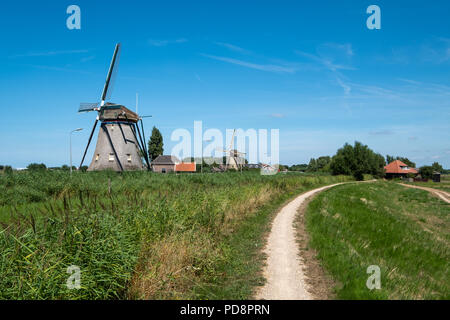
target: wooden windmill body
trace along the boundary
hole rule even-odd
[[[246,154],[235,149],[233,149],[234,141],[236,130],[234,130],[228,150],[223,150],[226,156],[226,161],[225,170],[233,169],[238,171],[242,171],[242,169],[245,163],[245,159],[242,157]]]
[[[79,112],[97,111],[98,113],[85,150],[80,166],[81,167],[83,163],[98,122],[101,122],[96,145],[92,160],[87,171],[95,171],[109,169],[116,171],[141,170],[145,168],[142,161],[143,156],[148,168],[150,167],[148,158],[148,154],[145,141],[145,136],[142,118],[136,113],[121,105],[113,103],[105,102],[106,98],[111,91],[111,79],[114,73],[117,69],[117,64],[120,47],[117,43],[102,95],[102,99],[100,103],[90,104],[81,104]],[[141,130],[139,127],[140,122]]]

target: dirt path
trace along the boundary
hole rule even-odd
[[[272,227],[265,250],[267,257],[267,265],[264,271],[264,275],[267,281],[265,285],[259,289],[255,297],[256,299],[277,300],[312,300],[313,298],[308,289],[304,272],[304,266],[303,262],[299,256],[299,251],[296,239],[296,231],[294,227],[294,222],[296,215],[298,209],[305,200],[314,194],[343,183],[338,183],[332,185],[326,186],[309,191],[300,195],[281,209],[275,218]]]
[[[429,192],[435,195],[440,198],[444,201],[448,203],[450,203],[450,193],[446,192],[445,191],[431,188],[418,186],[401,183],[399,183],[400,185],[411,188],[421,189]]]

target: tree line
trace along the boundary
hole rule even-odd
[[[361,142],[355,141],[354,146],[347,143],[341,148],[339,148],[334,156],[321,156],[316,159],[312,157],[308,164],[298,164],[290,166],[280,165],[280,170],[287,169],[291,171],[332,173],[334,175],[352,175],[358,180],[362,180],[365,173],[381,179],[384,175],[384,166],[396,160],[400,160],[409,167],[415,168],[417,164],[405,157],[387,155],[384,157],[380,154],[375,152]],[[163,137],[160,131],[154,125],[148,144],[148,153],[150,161],[156,159],[159,155],[163,155],[164,149]],[[430,179],[435,171],[445,174],[449,174],[450,170],[445,170],[438,162],[434,162],[431,166],[423,166],[419,168],[419,174],[426,179]],[[46,170],[47,168],[45,164],[32,163],[26,167],[29,170]],[[0,172],[8,172],[12,171],[11,166],[4,166],[0,165]],[[66,171],[70,170],[70,166],[64,165],[61,167],[48,169],[58,169]],[[84,166],[79,170],[86,171],[88,167]],[[204,168],[210,167],[204,162]],[[76,171],[76,166],[72,168]]]
[[[299,164],[288,167],[290,171],[319,172],[330,173],[334,175],[352,175],[358,180],[362,180],[365,173],[378,178],[384,177],[384,166],[394,161],[399,160],[405,163],[408,167],[415,168],[417,164],[405,157],[384,156],[371,150],[368,146],[357,141],[352,145],[346,143],[342,148],[338,149],[336,153],[333,157],[327,156],[322,156],[316,159],[312,158],[308,164]],[[419,174],[424,178],[429,180],[432,176],[433,172],[450,173],[450,170],[445,170],[439,163],[435,162],[430,166],[423,166],[419,168]]]

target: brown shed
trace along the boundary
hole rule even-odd
[[[161,155],[151,162],[152,170],[155,172],[164,173],[173,172],[175,171],[175,167],[180,161],[177,157],[169,155]]]

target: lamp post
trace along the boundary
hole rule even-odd
[[[72,133],[77,132],[83,130],[83,128],[78,128],[76,129],[71,131],[70,134],[70,174],[72,177]]]
[[[201,159],[201,173],[203,173],[203,140],[202,138],[201,150],[202,148]],[[206,142],[212,142],[212,139],[208,140],[204,141]]]

